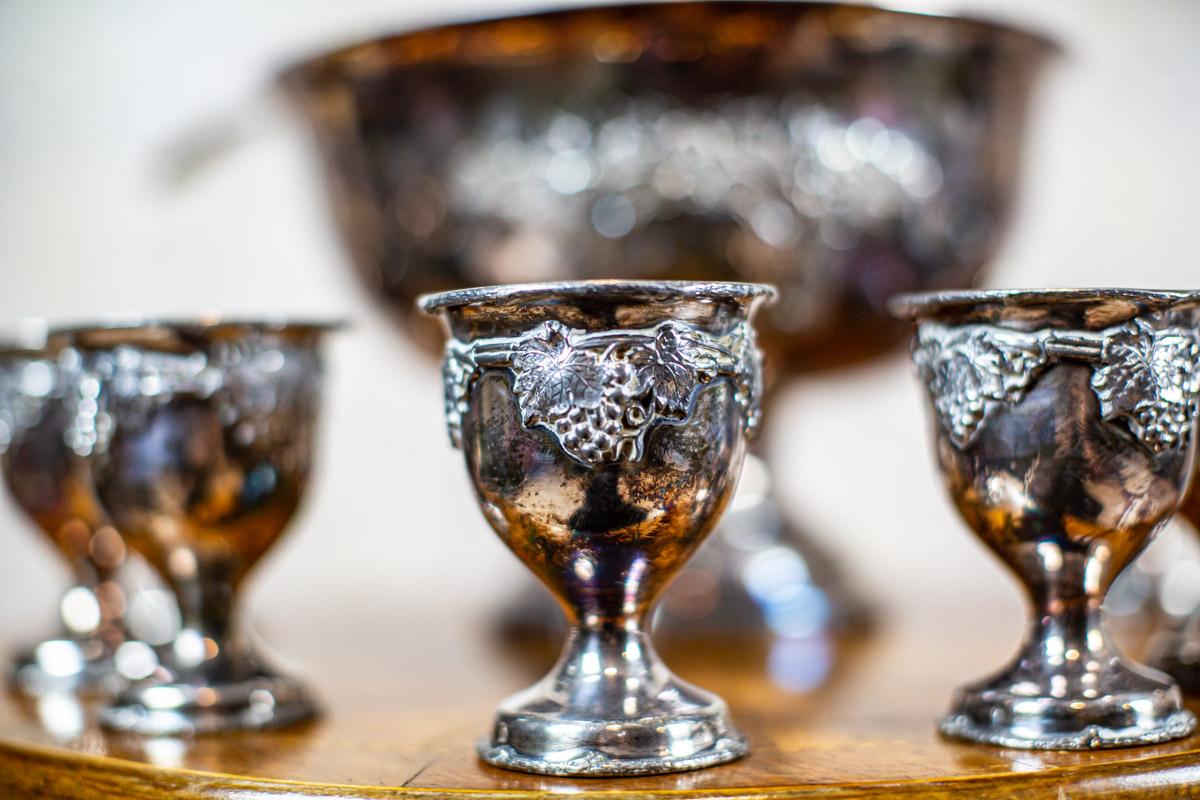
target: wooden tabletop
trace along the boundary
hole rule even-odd
[[[483,626],[446,615],[402,621],[389,617],[347,619],[336,613],[285,637],[324,699],[326,714],[318,723],[288,731],[182,740],[105,736],[63,698],[31,702],[7,696],[0,700],[0,798],[138,798],[414,798],[484,795],[511,798],[546,792],[628,798],[658,795],[709,797],[962,797],[977,798],[1105,796],[1175,797],[1200,794],[1200,737],[1155,747],[1082,753],[1038,753],[952,743],[938,738],[933,727],[955,683],[1000,665],[1015,648],[1015,623],[958,609],[884,619],[873,634],[833,641],[820,640],[669,643],[661,648],[666,659],[687,679],[723,694],[752,743],[752,755],[736,764],[655,778],[564,780],[488,768],[474,757],[473,742],[488,729],[491,710],[497,700],[541,675],[553,656],[546,648],[505,646]]]

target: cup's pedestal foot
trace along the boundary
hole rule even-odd
[[[64,638],[47,640],[20,652],[15,656],[10,666],[9,679],[11,687],[20,694],[33,697],[54,693],[68,693],[83,696],[109,696],[121,690],[125,683],[115,669],[111,652],[103,642],[97,640]]]
[[[481,759],[500,768],[557,776],[606,777],[662,774],[710,767],[736,760],[747,753],[747,740],[733,726],[722,701],[686,686],[691,697],[681,697],[648,715],[621,719],[591,719],[576,717],[547,698],[524,702],[518,707],[503,706],[497,716],[491,740],[479,743],[478,750]]]
[[[940,722],[939,729],[943,736],[1011,748],[1049,750],[1082,750],[1149,745],[1184,737],[1192,733],[1196,726],[1195,716],[1184,708],[1178,687],[1151,674],[1120,668],[1115,678],[1137,677],[1127,681],[1129,688],[1106,690],[1096,698],[1073,692],[1060,697],[1045,693],[1029,693],[1028,684],[993,681],[985,686],[964,688],[958,692],[952,711]],[[1114,676],[1096,681],[1098,685],[1111,684]]]
[[[288,677],[258,676],[238,683],[204,685],[181,683],[135,685],[120,694],[113,705],[103,710],[98,717],[102,726],[111,730],[149,736],[181,736],[241,730],[256,730],[281,727],[309,720],[316,716],[317,708],[304,684]]]

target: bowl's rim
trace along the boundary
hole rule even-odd
[[[292,60],[277,72],[277,81],[282,85],[287,86],[353,61],[364,49],[401,41],[406,38],[494,23],[578,16],[588,13],[634,11],[656,7],[687,6],[743,6],[747,10],[755,8],[845,8],[878,13],[908,19],[929,19],[936,23],[959,24],[1021,38],[1044,51],[1046,55],[1057,56],[1064,52],[1064,46],[1050,34],[1033,28],[974,14],[945,11],[899,8],[883,0],[850,0],[844,3],[833,0],[636,0],[616,3],[591,2],[578,5],[556,5],[513,10],[507,13],[487,14],[448,20],[442,23],[422,24],[375,36],[369,36]]]
[[[174,317],[142,316],[134,314],[89,321],[52,324],[47,328],[47,340],[82,337],[92,334],[140,333],[158,330],[189,335],[208,335],[239,330],[269,333],[328,333],[346,329],[350,323],[344,318],[315,319],[303,317],[278,316],[266,315],[258,317],[246,316],[203,315]]]
[[[628,294],[629,299],[667,299],[672,297],[702,301],[731,300],[743,301],[756,300],[773,301],[778,295],[776,288],[767,284],[744,282],[710,281],[594,279],[494,285],[423,294],[416,299],[417,307],[426,314],[435,314],[467,306],[510,301],[578,299]]]
[[[1200,290],[1144,289],[1116,287],[1081,287],[1077,288],[1025,288],[958,290],[943,290],[895,295],[888,302],[889,311],[897,318],[916,320],[964,311],[977,306],[1009,307],[1058,305],[1063,304],[1098,304],[1119,301],[1130,301],[1151,309],[1167,308],[1188,301],[1200,303]]]

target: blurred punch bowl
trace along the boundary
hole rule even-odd
[[[1183,706],[1179,688],[1168,676],[1127,661],[1106,638],[1100,605],[1112,583],[1179,507],[1193,468],[1200,387],[1200,300],[1185,293],[1111,289],[946,292],[898,298],[893,308],[918,324],[912,353],[933,408],[937,460],[949,492],[964,520],[1025,586],[1032,608],[1030,632],[1017,658],[999,674],[961,688],[940,727],[944,735],[1008,747],[1075,750],[1147,744],[1187,736],[1197,722]]]
[[[299,64],[284,75],[283,84],[312,123],[325,161],[332,211],[362,281],[416,340],[433,350],[441,341],[430,321],[412,313],[417,294],[488,284],[597,277],[761,281],[779,286],[782,300],[763,316],[761,337],[773,386],[793,377],[878,356],[903,340],[901,327],[884,312],[884,301],[895,292],[970,285],[992,257],[1008,224],[1029,92],[1053,45],[1028,33],[976,21],[823,3],[687,2],[581,8],[441,27],[370,41]],[[759,462],[732,512],[663,602],[665,631],[739,633],[764,629],[801,638],[855,614],[857,605],[825,557],[785,519]],[[776,576],[766,583],[744,578],[751,574]]]
[[[127,544],[142,554],[174,592],[182,625],[171,643],[147,652],[148,668],[101,713],[100,722],[109,729],[155,736],[185,735],[277,727],[312,718],[316,709],[307,688],[299,681],[272,668],[257,651],[239,621],[236,602],[244,578],[286,529],[306,489],[311,467],[323,369],[319,346],[331,325],[298,322],[201,320],[78,327],[52,332],[51,340],[78,359],[83,369],[68,439],[75,451],[86,456],[98,498]]]
[[[761,360],[751,320],[758,305],[775,293],[767,286],[729,283],[593,281],[519,285],[462,290],[422,297],[421,309],[442,316],[449,334],[444,363],[446,410],[452,441],[462,449],[481,509],[493,530],[559,601],[571,625],[562,655],[546,679],[502,703],[490,738],[479,745],[480,756],[495,766],[550,775],[613,776],[674,772],[721,764],[746,754],[746,740],[734,727],[722,699],[677,679],[657,655],[647,633],[648,615],[658,595],[707,536],[734,492],[749,437],[760,420]]]

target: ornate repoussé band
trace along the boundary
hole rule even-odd
[[[550,320],[516,337],[484,338],[466,344],[453,338],[447,343],[444,370],[447,421],[452,443],[461,448],[461,427],[472,385],[488,369],[507,369],[513,376],[512,387],[524,426],[549,429],[566,454],[586,466],[618,461],[638,461],[643,455],[646,434],[658,423],[687,419],[698,391],[719,378],[728,378],[750,434],[760,425],[761,359],[750,324],[740,323],[726,335],[716,335],[671,319],[648,329],[586,332]]]
[[[913,359],[932,396],[939,421],[954,444],[961,448],[969,446],[988,415],[1002,404],[1018,402],[1043,369],[1052,362],[1072,360],[1093,364],[1092,386],[1105,421],[1123,419],[1140,442],[1155,453],[1186,446],[1200,398],[1200,333],[1179,327],[1157,327],[1145,318],[1136,318],[1124,324],[1096,332],[1053,330],[1022,331],[981,324],[950,326],[930,321],[921,323],[913,347]]]

